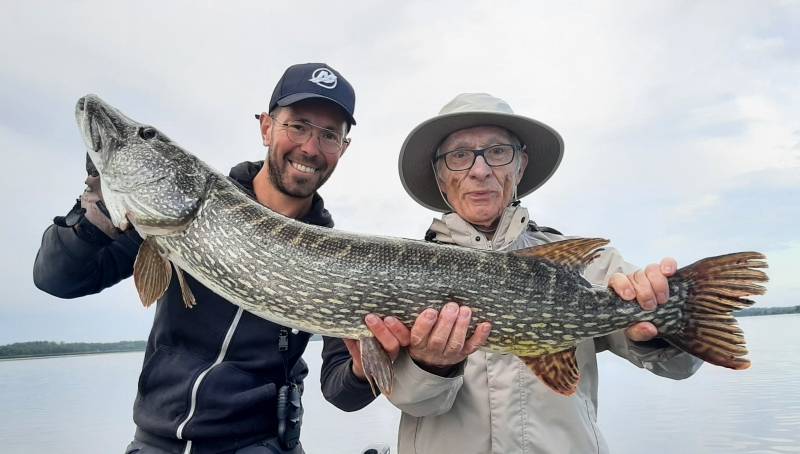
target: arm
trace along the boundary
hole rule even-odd
[[[365,379],[358,377],[353,371],[353,360],[349,351],[343,340],[337,338],[323,337],[322,366],[320,377],[322,393],[327,400],[341,410],[350,412],[359,410],[365,407],[375,399],[368,383]]]
[[[656,327],[646,321],[594,340],[596,351],[609,350],[640,368],[644,368],[658,375],[674,379],[683,379],[695,373],[702,364],[701,360],[672,346],[662,339],[658,338]],[[636,300],[644,309],[654,309],[657,304],[664,304],[668,298],[668,289],[666,285],[666,278],[674,273],[677,267],[672,259],[664,259],[660,265],[650,265],[642,270],[624,261],[619,253],[613,249],[608,249],[586,269],[584,276],[593,284],[608,285],[626,300]]]
[[[56,217],[53,224],[46,229],[33,267],[33,277],[35,285],[42,290],[55,296],[63,298],[73,298],[95,293],[113,285],[132,274],[133,265],[141,240],[138,234],[132,230],[113,235],[115,240],[108,235],[106,227],[97,215],[99,212],[95,203],[102,199],[84,193],[66,217]],[[94,223],[100,223],[104,228],[98,227]]]

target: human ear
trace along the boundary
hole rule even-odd
[[[527,166],[528,162],[528,157],[527,153],[521,153],[520,155],[519,162],[517,172],[517,182],[518,184],[521,180]]]
[[[265,147],[269,146],[270,131],[273,119],[266,112],[262,112],[259,118],[260,122],[260,130],[262,138],[262,142]]]

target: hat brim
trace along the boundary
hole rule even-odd
[[[325,100],[335,104],[340,107],[342,111],[345,115],[348,122],[351,126],[356,124],[354,117],[349,112],[347,108],[343,104],[336,100],[317,93],[295,93],[279,99],[276,103],[282,108],[303,100],[316,98]]]
[[[452,211],[443,199],[437,185],[431,162],[436,149],[448,135],[458,130],[479,126],[497,126],[507,129],[517,136],[527,148],[529,158],[527,167],[517,189],[518,197],[522,197],[531,193],[547,181],[553,174],[559,165],[563,156],[564,144],[560,135],[552,128],[545,124],[527,117],[511,114],[492,112],[456,112],[435,117],[420,124],[408,135],[401,149],[399,159],[399,172],[401,181],[406,191],[416,202],[429,209],[440,212]]]

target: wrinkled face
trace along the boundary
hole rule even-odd
[[[467,221],[475,225],[490,226],[497,221],[505,208],[511,203],[515,188],[527,165],[527,155],[519,151],[511,163],[503,166],[490,167],[483,157],[477,157],[472,167],[468,170],[454,171],[449,170],[441,159],[436,162],[439,187],[457,214]],[[439,147],[438,156],[457,149],[480,149],[499,144],[516,144],[510,133],[505,129],[493,126],[479,126],[460,130],[450,134]]]
[[[345,137],[347,123],[344,115],[339,108],[328,102],[313,100],[299,102],[279,110],[274,120],[267,116],[262,117],[261,129],[264,145],[270,147],[266,163],[269,172],[270,184],[283,193],[292,197],[303,198],[311,196],[330,176],[336,167],[339,159],[346,149],[346,142],[339,153],[327,153],[320,150],[318,137],[321,131],[312,127],[312,135],[305,143],[299,144],[289,139],[286,129],[282,124],[292,121],[302,121],[337,132]]]

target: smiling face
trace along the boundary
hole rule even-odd
[[[262,118],[261,130],[264,144],[270,148],[266,163],[270,185],[282,193],[290,197],[303,199],[310,197],[330,177],[347,145],[338,153],[325,153],[320,150],[318,138],[319,130],[314,131],[311,138],[303,144],[297,144],[290,140],[283,124],[292,121],[304,121],[328,129],[339,132],[343,137],[346,133],[347,122],[344,115],[340,109],[328,102],[313,100],[299,102],[280,109],[274,114],[275,120],[265,114]]]
[[[527,162],[527,154],[519,151],[512,162],[504,166],[490,167],[483,157],[478,157],[472,167],[468,170],[456,171],[449,170],[441,159],[436,162],[439,187],[456,213],[465,220],[475,225],[490,227],[498,220],[505,208],[511,203],[514,193],[514,189],[524,172]],[[456,149],[481,149],[498,144],[518,144],[517,140],[505,129],[493,126],[481,126],[459,130],[450,134],[441,144],[438,152],[439,156]]]

